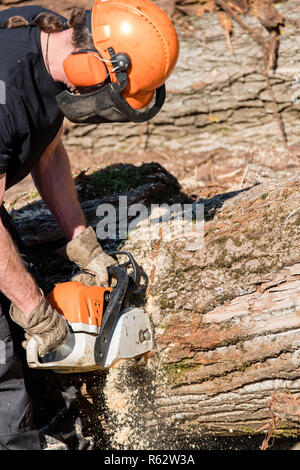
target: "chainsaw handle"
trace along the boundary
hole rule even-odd
[[[122,269],[121,271],[120,266],[116,266],[112,265],[112,266],[107,267],[109,276],[117,280],[118,281],[122,281],[122,279],[124,276],[124,275],[122,271],[126,272]]]
[[[119,251],[112,251],[107,253],[112,256],[115,255],[126,255],[129,260],[119,265],[107,267],[109,276],[117,281],[117,283],[110,295],[108,304],[103,317],[100,332],[96,338],[94,354],[96,364],[104,365],[108,352],[111,337],[118,322],[123,313],[123,309],[122,308],[128,298],[140,285],[141,269],[131,254],[127,252]],[[133,272],[128,275],[127,270],[128,266],[132,266]]]
[[[137,263],[132,254],[126,251],[110,251],[106,253],[110,255],[111,256],[121,255],[125,255],[128,257],[128,261],[127,261],[118,265],[121,267],[125,267],[127,270],[127,267],[131,265],[133,269],[133,272],[129,274],[129,279],[128,294],[132,294],[140,285],[141,277],[141,268]],[[108,271],[109,273],[109,269],[108,267]]]
[[[116,317],[120,311],[127,291],[129,279],[126,271],[123,267],[117,266],[109,266],[108,269],[108,273],[110,277],[116,279],[117,283],[116,286],[111,293],[108,305],[106,309],[102,323],[105,325],[106,320],[106,316],[111,318],[112,314]]]
[[[110,266],[107,271],[111,277],[117,280],[117,284],[110,295],[108,304],[103,317],[100,332],[96,338],[94,355],[95,353],[95,362],[98,364],[104,364],[108,351],[111,336],[118,321],[122,314],[121,310],[127,291],[129,278],[125,267],[117,266]]]

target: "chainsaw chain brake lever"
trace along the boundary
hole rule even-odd
[[[94,352],[96,364],[104,364],[108,351],[111,337],[113,333],[114,328],[122,314],[122,308],[128,287],[129,279],[125,268],[121,266],[110,266],[107,271],[111,277],[117,280],[117,284],[110,294],[108,304],[103,315],[101,327],[100,331],[96,339]]]
[[[125,263],[118,264],[119,267],[123,267],[127,270],[130,265],[133,269],[133,272],[128,275],[129,279],[129,283],[127,291],[128,295],[132,295],[134,291],[136,291],[140,285],[141,277],[141,267],[139,266],[134,258],[131,253],[124,251],[109,251],[111,252],[107,252],[107,254],[116,258],[116,256],[121,255],[125,255],[129,258],[128,259]],[[108,273],[109,271],[110,267],[109,269],[108,267]]]
[[[104,312],[100,331],[96,339],[94,352],[95,356],[95,360],[97,364],[104,364],[108,351],[112,334],[117,323],[122,314],[122,309],[129,293],[131,294],[139,287],[141,275],[141,269],[138,265],[133,257],[130,253],[118,251],[108,252],[109,256],[123,255],[127,255],[129,259],[124,263],[114,266],[107,267],[109,276],[118,282],[110,294],[108,304]],[[128,275],[128,266],[132,266],[133,272]]]

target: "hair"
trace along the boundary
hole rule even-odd
[[[91,33],[86,25],[85,16],[85,9],[76,7],[71,13],[68,23],[69,28],[73,28],[72,41],[74,49],[87,49],[94,48],[94,45]],[[62,19],[54,13],[41,13],[35,17],[34,22],[43,32],[51,34],[61,32],[64,28],[64,24]],[[23,27],[29,25],[29,23],[23,16],[14,16],[5,21],[4,27],[8,29]]]
[[[68,23],[70,28],[73,28],[72,42],[75,49],[89,49],[94,48],[94,45],[92,35],[89,30],[86,24],[85,15],[85,8],[74,8],[69,19]]]

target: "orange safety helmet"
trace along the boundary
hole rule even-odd
[[[141,109],[149,104],[156,90],[162,86],[173,70],[177,61],[179,50],[179,44],[176,31],[171,20],[159,7],[149,0],[96,0],[91,11],[87,11],[87,23],[92,34],[95,50],[83,50],[75,51],[66,58],[63,64],[64,70],[69,81],[78,88],[94,87],[108,81],[120,83],[120,77],[126,73],[127,80],[121,94],[133,109]]]

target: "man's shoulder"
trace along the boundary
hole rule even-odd
[[[15,7],[4,10],[0,12],[0,27],[4,25],[7,20],[13,16],[21,16],[25,18],[29,23],[33,22],[37,15],[41,13],[50,13],[54,14],[58,16],[64,20],[66,20],[66,18],[56,12],[37,5],[31,5],[25,6]]]
[[[38,6],[24,6],[20,7],[16,7],[6,10],[0,12],[0,81],[4,82],[12,89],[24,86],[24,81],[38,73],[36,69],[39,67],[41,52],[40,35],[40,31],[39,27],[34,25],[34,19],[41,13],[56,13],[51,10]],[[4,28],[5,21],[14,16],[22,16],[28,21],[29,26],[8,29]],[[65,23],[67,19],[59,15]]]

